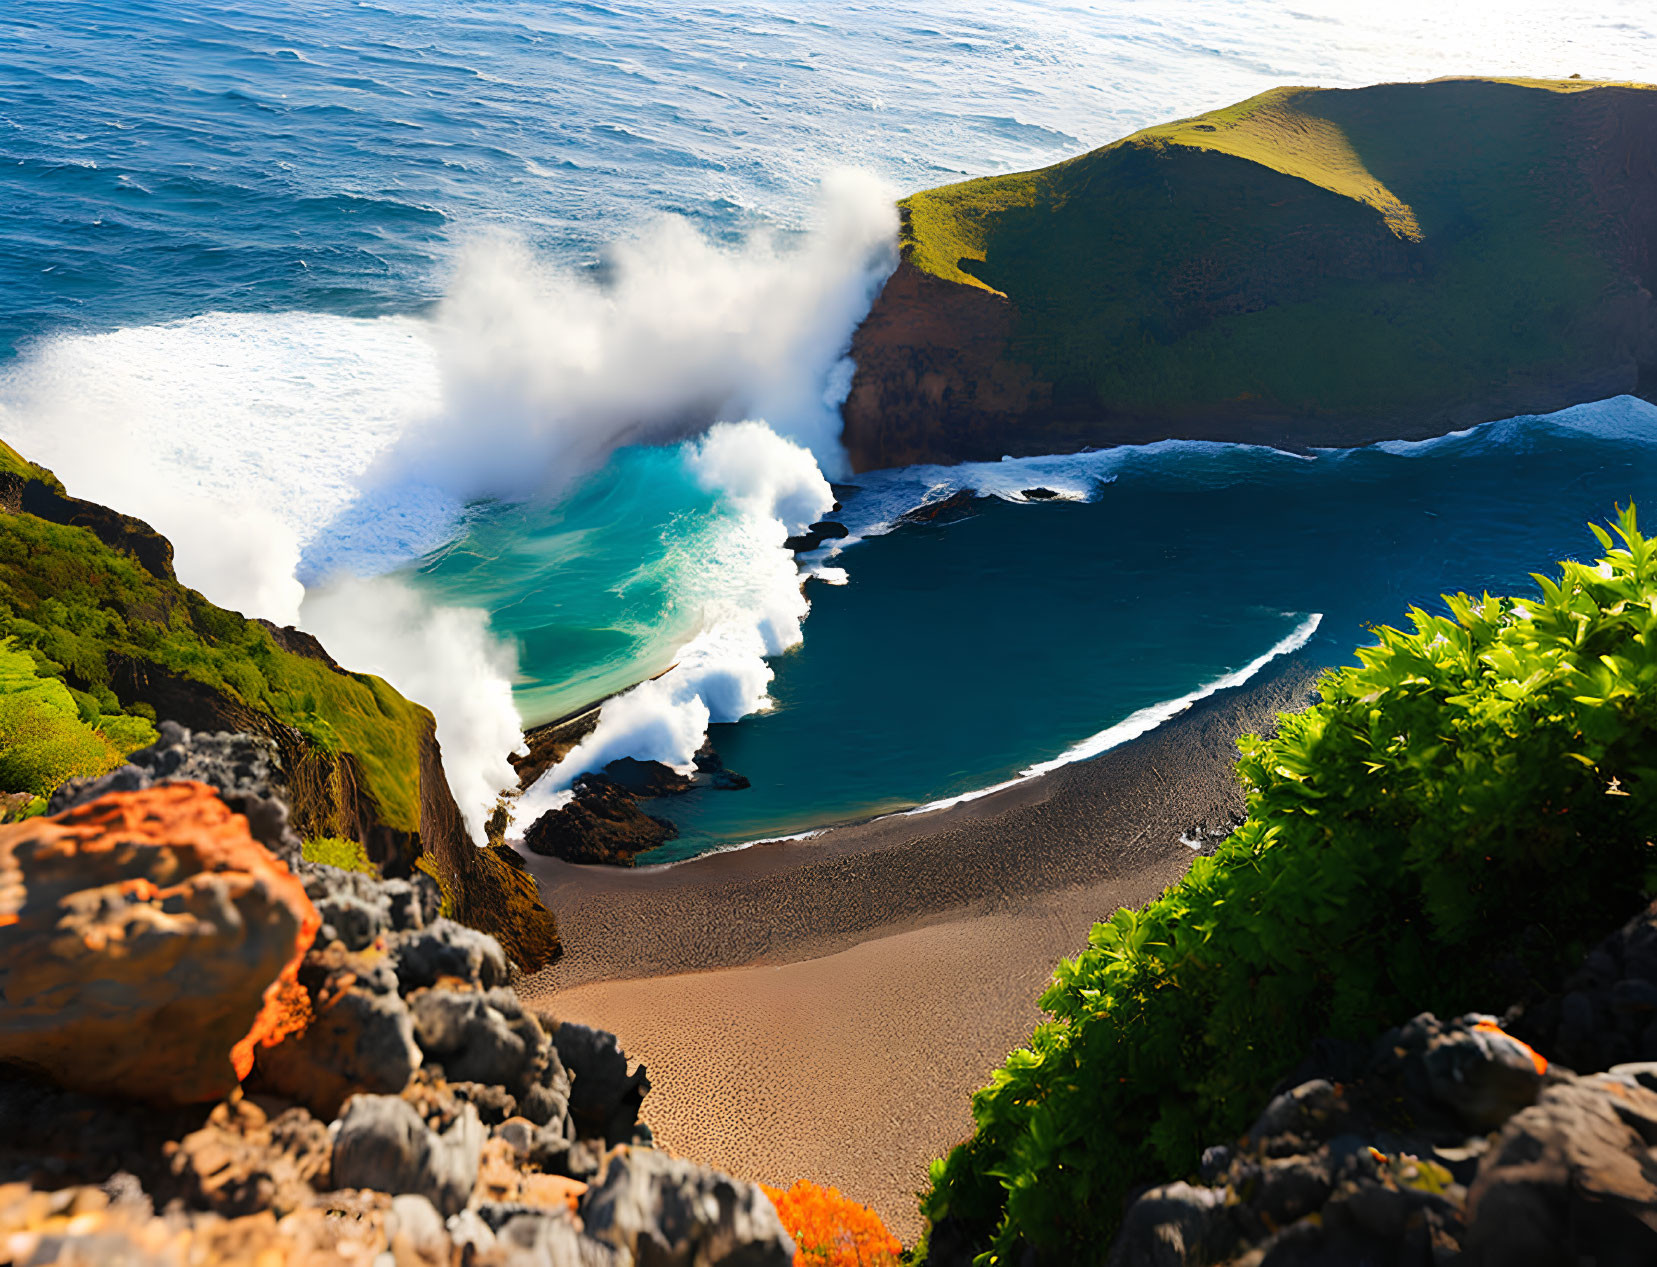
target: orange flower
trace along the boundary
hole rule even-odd
[[[896,1267],[903,1248],[874,1212],[842,1196],[837,1190],[799,1179],[786,1191],[765,1185],[760,1185],[775,1207],[784,1226],[798,1247],[793,1267]]]

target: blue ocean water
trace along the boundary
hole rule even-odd
[[[1348,84],[1466,72],[1649,78],[1657,18],[1638,2],[1435,5],[1194,0],[649,4],[560,0],[12,0],[0,9],[0,435],[54,466],[76,490],[147,516],[177,541],[184,577],[225,601],[280,619],[325,620],[316,596],[351,572],[393,570],[426,601],[483,612],[495,643],[445,659],[441,620],[411,629],[317,627],[435,708],[449,758],[487,786],[516,719],[495,686],[513,656],[512,697],[524,722],[547,720],[661,671],[712,636],[735,703],[708,709],[720,751],[755,787],[682,803],[682,853],[956,795],[1017,774],[1134,715],[1238,670],[1320,613],[1319,654],[1339,659],[1373,622],[1446,588],[1510,587],[1547,559],[1584,548],[1580,523],[1653,488],[1649,414],[1615,403],[1587,423],[1508,423],[1432,450],[1296,457],[1238,449],[1166,445],[1030,474],[1085,501],[987,504],[968,522],[869,536],[811,582],[802,645],[791,573],[778,585],[783,506],[775,472],[698,472],[683,441],[712,418],[762,417],[834,470],[831,406],[845,343],[878,262],[875,214],[891,194],[967,175],[1036,166],[1164,118],[1222,105],[1281,82]],[[870,480],[844,513],[872,528],[951,478],[910,472]],[[849,165],[886,184],[823,197],[823,177]],[[774,706],[731,724],[767,667]],[[640,725],[644,748],[684,737]]]

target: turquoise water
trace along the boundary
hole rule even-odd
[[[878,526],[961,476],[914,471],[871,478],[844,511],[866,539],[830,561],[847,583],[806,582],[813,610],[803,625],[781,534],[828,506],[810,459],[838,475],[833,409],[847,340],[884,265],[890,194],[967,175],[1034,167],[1162,119],[1223,105],[1282,82],[1347,84],[1471,71],[1649,78],[1657,18],[1633,0],[1389,8],[1316,0],[1290,8],[1255,0],[810,5],[739,0],[679,7],[620,0],[14,0],[0,8],[0,435],[54,466],[77,492],[147,517],[177,542],[181,576],[229,606],[314,628],[355,667],[382,673],[436,711],[452,783],[473,820],[488,809],[519,722],[546,721],[694,656],[702,698],[668,700],[614,742],[682,749],[699,715],[752,789],[678,802],[685,835],[664,857],[919,804],[991,785],[1254,661],[1318,613],[1315,655],[1338,661],[1371,622],[1446,587],[1515,586],[1540,562],[1584,547],[1581,522],[1653,487],[1650,413],[1613,404],[1583,424],[1511,423],[1433,449],[1298,458],[1250,450],[1181,445],[970,476],[977,488],[1061,487],[1086,501],[986,504],[967,522],[877,534]],[[691,440],[713,421],[758,418],[811,452],[759,442],[698,468]],[[827,182],[846,164],[887,185]],[[772,707],[733,722],[754,704],[769,672]],[[360,588],[379,572],[401,589]]]

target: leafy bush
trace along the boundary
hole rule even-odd
[[[1201,1145],[1234,1136],[1320,1034],[1364,1038],[1425,1008],[1451,1013],[1509,998],[1515,982],[1548,974],[1636,907],[1657,852],[1657,545],[1639,534],[1632,508],[1618,516],[1619,544],[1595,526],[1607,554],[1596,566],[1566,561],[1557,581],[1539,575],[1536,599],[1446,597],[1448,618],[1412,609],[1410,631],[1383,627],[1355,665],[1323,676],[1319,704],[1283,718],[1276,738],[1242,740],[1248,820],[1159,900],[1095,926],[1085,952],[1060,967],[1040,1003],[1052,1016],[973,1099],[976,1134],[932,1169],[933,1188],[923,1201],[935,1244],[964,1241],[995,1263],[1016,1261],[1020,1241],[1042,1247],[1063,1262],[1102,1258],[1132,1183],[1194,1171]]]
[[[896,1267],[902,1250],[900,1242],[888,1232],[878,1215],[836,1191],[801,1179],[786,1190],[760,1185],[773,1204],[784,1227],[796,1243],[795,1267]]]

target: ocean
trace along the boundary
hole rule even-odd
[[[1528,572],[1592,548],[1583,523],[1657,491],[1657,411],[1629,399],[1497,424],[1431,444],[1296,455],[1232,446],[1170,444],[967,470],[916,469],[848,479],[835,435],[849,336],[891,264],[892,198],[964,176],[1028,168],[1285,82],[1341,85],[1459,73],[1651,78],[1657,21],[1646,5],[1185,2],[752,4],[252,0],[233,4],[13,0],[0,11],[0,436],[58,471],[74,492],[146,517],[175,540],[181,577],[225,605],[315,630],[343,663],[380,674],[436,711],[453,787],[474,824],[492,804],[518,731],[621,691],[577,765],[627,753],[683,762],[707,734],[749,790],[695,793],[670,807],[683,832],[655,861],[957,798],[1121,739],[1294,646],[1337,664],[1378,624],[1445,590],[1526,587]],[[781,539],[838,501],[858,540],[797,565]],[[965,486],[991,494],[958,523],[897,526],[902,511]],[[572,766],[529,795],[525,815],[556,802]]]

